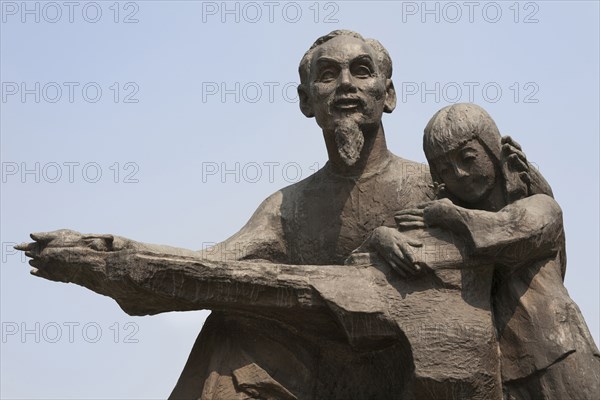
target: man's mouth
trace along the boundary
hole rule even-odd
[[[334,108],[344,110],[353,110],[358,108],[362,106],[362,100],[358,98],[339,98],[335,100],[334,100],[333,104]]]

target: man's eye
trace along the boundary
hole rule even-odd
[[[335,72],[332,70],[329,69],[322,71],[319,76],[319,81],[324,82],[328,82],[334,79],[335,77]]]
[[[354,76],[361,77],[368,77],[372,76],[372,72],[370,68],[368,66],[364,65],[357,65],[352,67],[352,73]]]

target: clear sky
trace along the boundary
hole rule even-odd
[[[224,239],[240,229],[263,199],[280,188],[307,176],[326,163],[326,152],[319,127],[300,113],[295,92],[299,59],[317,37],[337,28],[351,29],[381,41],[393,58],[398,105],[393,114],[383,116],[389,148],[404,158],[425,162],[421,146],[423,128],[435,111],[452,102],[475,102],[488,110],[503,133],[513,135],[549,182],[564,213],[568,258],[566,287],[581,309],[597,343],[599,338],[599,7],[596,1],[470,2],[235,2],[163,1],[46,3],[1,1],[1,195],[1,398],[15,399],[165,398],[173,387],[208,311],[171,313],[150,317],[129,317],[110,299],[76,286],[49,282],[30,276],[26,260],[12,250],[12,244],[27,241],[30,232],[68,228],[87,233],[113,233],[140,241],[196,249]]]

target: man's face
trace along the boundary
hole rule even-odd
[[[309,99],[318,125],[325,130],[332,130],[343,121],[356,123],[361,129],[371,127],[377,127],[380,123],[386,99],[386,78],[382,73],[376,61],[374,50],[362,40],[348,36],[338,36],[328,41],[316,48],[312,60],[308,89]]]

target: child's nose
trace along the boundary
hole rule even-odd
[[[454,168],[454,172],[457,177],[462,178],[467,177],[469,174],[468,170],[465,168],[459,165],[456,165]]]

